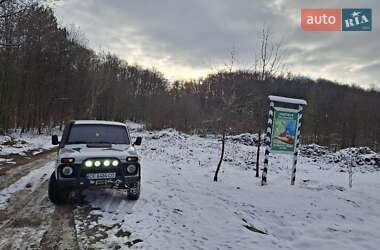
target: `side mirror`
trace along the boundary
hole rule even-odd
[[[52,144],[54,145],[58,145],[60,143],[58,139],[58,136],[56,135],[52,135]]]
[[[141,145],[142,139],[142,137],[137,137],[134,143],[133,144],[133,145],[137,145],[137,146]]]

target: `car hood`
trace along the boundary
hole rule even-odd
[[[122,145],[112,144],[111,147],[89,147],[85,144],[77,144],[75,145],[67,145],[63,148],[59,150],[59,158],[74,158],[76,163],[79,163],[86,159],[91,158],[117,158],[122,161],[126,161],[127,156],[137,156],[137,153],[134,147],[129,145]]]

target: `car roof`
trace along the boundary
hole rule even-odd
[[[80,124],[87,125],[113,125],[122,126],[126,126],[126,124],[119,122],[112,121],[94,120],[76,120],[75,119],[74,124],[82,125]]]

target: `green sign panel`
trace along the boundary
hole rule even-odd
[[[296,142],[296,138],[298,118],[298,113],[296,112],[285,111],[275,110],[272,130],[271,147],[273,151],[285,153],[293,153],[295,150]]]

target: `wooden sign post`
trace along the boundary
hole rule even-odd
[[[267,185],[267,176],[269,161],[269,155],[271,151],[278,153],[293,154],[293,161],[291,181],[291,185],[295,184],[296,167],[298,155],[301,122],[302,116],[303,106],[307,105],[306,100],[298,99],[269,95],[270,107],[268,117],[268,124],[266,132],[264,166],[262,174],[262,185]],[[296,106],[298,108],[288,108]]]

